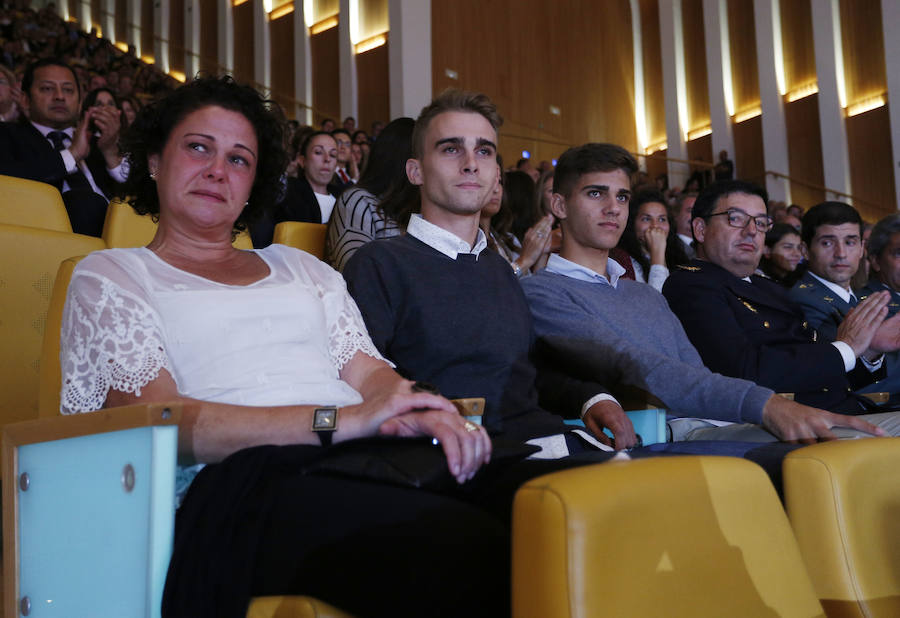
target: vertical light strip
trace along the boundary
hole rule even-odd
[[[311,28],[311,26],[315,23],[314,14],[314,7],[313,9],[314,0],[303,0],[304,21],[307,29]]]
[[[839,103],[842,108],[847,108],[848,104],[843,56],[842,35],[841,29],[839,4],[838,0],[830,0],[831,6],[833,30],[832,34],[835,58],[835,68]]]
[[[779,94],[783,97],[787,92],[783,47],[782,28],[780,9],[780,3],[776,0],[770,0],[772,3],[772,28],[776,83]]]
[[[349,11],[350,39],[351,45],[354,45],[360,41],[359,7],[359,0],[349,0]]]
[[[634,100],[637,143],[637,152],[644,153],[648,145],[648,132],[646,111],[644,69],[642,46],[642,36],[640,15],[639,0],[630,0],[632,22],[634,67]]]
[[[730,37],[728,27],[728,19],[727,0],[719,0],[719,12],[720,16],[719,27],[719,38],[722,51],[722,67],[724,95],[726,110],[729,117],[734,116],[735,112],[735,108],[733,82],[731,62],[730,45]]]
[[[679,125],[679,129],[683,140],[687,141],[689,126],[689,112],[687,100],[686,71],[686,66],[684,54],[684,38],[681,1],[673,3],[673,10],[675,49],[675,67],[676,91]]]

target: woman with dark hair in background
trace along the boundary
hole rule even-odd
[[[326,261],[341,272],[352,254],[362,245],[375,239],[401,235],[411,213],[409,209],[414,201],[407,196],[413,194],[417,197],[418,193],[408,180],[406,174],[406,161],[412,157],[411,138],[415,122],[410,118],[402,117],[394,120],[384,128],[371,150],[367,165],[357,184],[343,192],[337,202],[327,231],[325,251]]]
[[[660,292],[670,270],[681,264],[686,264],[688,260],[676,235],[675,226],[670,225],[670,219],[663,195],[659,191],[648,189],[637,192],[631,199],[629,206],[628,221],[618,246],[630,255],[636,281],[648,283]]]
[[[764,252],[759,265],[759,270],[774,281],[790,288],[799,278],[802,274],[803,269],[798,268],[803,258],[801,247],[801,237],[795,228],[787,223],[775,223],[765,236],[765,243]]]

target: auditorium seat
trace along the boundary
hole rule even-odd
[[[327,225],[323,224],[289,221],[276,224],[273,236],[273,243],[281,244],[300,249],[315,256],[320,259],[324,259],[324,250]]]
[[[785,499],[789,517],[817,594],[828,616],[885,618],[900,616],[900,442],[900,438],[879,438],[875,439],[835,441],[808,446],[789,453],[783,464]]]
[[[810,617],[823,615],[786,516],[769,479],[760,467],[740,458],[702,456],[685,456],[610,462],[541,476],[525,484],[516,494],[513,513],[513,615],[517,618],[585,618],[594,616],[741,617]]]
[[[103,241],[93,237],[29,227],[0,224],[0,352],[0,421],[7,422],[35,418],[38,414],[40,358],[47,319],[48,306],[60,263],[70,257],[105,248]]]
[[[147,246],[156,234],[157,224],[149,215],[138,215],[130,205],[123,201],[117,199],[110,202],[101,236],[109,248],[127,248]],[[253,249],[248,231],[238,233],[232,244],[239,249]]]
[[[0,223],[40,228],[62,232],[72,232],[71,224],[60,193],[56,188],[48,184],[15,177],[0,175]]]

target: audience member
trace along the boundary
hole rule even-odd
[[[729,159],[727,150],[721,150],[719,154],[719,159],[714,168],[714,178],[716,181],[721,180],[731,180],[734,176],[734,163]]]
[[[351,155],[351,143],[350,133],[343,129],[337,129],[331,133],[337,145],[337,164],[334,171],[334,177],[331,182],[338,188],[338,194],[349,186],[356,183],[359,178],[359,171],[355,166],[354,162]]]
[[[371,162],[362,175],[356,186],[344,191],[338,199],[333,215],[329,223],[325,248],[326,261],[339,271],[343,271],[349,259],[360,246],[375,239],[400,235],[410,214],[386,210],[381,202],[390,192],[408,184],[405,171],[407,161],[412,155],[411,143],[414,121],[410,118],[401,117],[389,123],[373,147]]]
[[[21,97],[21,93],[19,89],[15,75],[8,69],[4,66],[0,64],[0,122],[16,122],[22,115],[19,102]]]
[[[385,123],[381,121],[373,121],[371,128],[370,134],[370,138],[372,142],[376,141],[380,135],[381,131],[385,128]]]
[[[809,408],[774,395],[771,390],[746,381],[715,374],[706,369],[661,295],[650,287],[621,279],[622,269],[608,254],[618,242],[629,213],[630,174],[637,167],[633,157],[621,147],[609,144],[588,144],[568,150],[558,161],[554,184],[553,207],[563,230],[563,246],[559,255],[551,256],[547,269],[522,282],[535,320],[535,328],[550,362],[577,376],[589,377],[609,385],[621,384],[639,388],[660,399],[672,415],[682,417],[705,416],[716,421],[687,418],[670,422],[674,440],[692,439],[791,440],[833,436],[829,428],[843,423],[858,430],[877,432],[875,428],[856,419]],[[599,423],[590,410],[583,420],[590,428]],[[762,432],[756,425],[761,425],[771,433]]]
[[[348,134],[348,136],[353,134],[356,129],[356,121],[354,117],[348,116],[343,120],[342,127]]]
[[[679,265],[688,263],[688,259],[676,234],[675,227],[670,225],[668,212],[663,195],[654,189],[645,189],[631,197],[627,209],[627,222],[623,233],[620,229],[620,248],[628,253],[635,273],[635,281],[646,283],[660,292],[670,270]]]
[[[124,180],[125,172],[122,167],[118,146],[118,138],[121,124],[118,110],[104,107],[90,107],[79,119],[80,99],[79,85],[72,69],[57,59],[43,59],[29,66],[23,78],[22,88],[30,122],[0,124],[0,173],[47,183],[60,189],[74,232],[97,236],[101,233],[108,201],[118,181]]]
[[[796,229],[786,223],[774,223],[772,227],[765,235],[763,254],[758,271],[778,283],[790,288],[802,273],[802,269],[797,270],[803,258],[801,246],[801,239]]]
[[[877,371],[873,374],[857,357],[867,353],[883,320],[887,302],[886,295],[872,295],[849,314],[842,324],[833,343],[822,341],[804,318],[801,308],[790,300],[784,287],[754,273],[762,253],[763,235],[773,225],[766,211],[767,194],[759,186],[743,181],[719,181],[703,191],[694,205],[692,215],[693,232],[698,244],[698,259],[670,275],[663,289],[663,293],[707,367],[722,374],[749,380],[778,392],[793,393],[797,402],[834,411],[860,412],[864,407],[850,391],[872,382],[880,376]]]
[[[540,173],[537,169],[535,169],[528,158],[522,158],[518,161],[515,169],[519,171],[523,172],[527,174],[531,177],[532,181],[536,183],[538,180]]]
[[[336,129],[335,121],[330,118],[323,118],[320,124],[320,130],[324,132],[331,133]]]
[[[697,197],[696,193],[681,193],[675,198],[674,211],[675,230],[678,238],[681,242],[683,251],[688,259],[694,259],[696,252],[694,248],[694,240],[691,225],[691,212]]]
[[[343,271],[350,291],[358,303],[376,347],[395,364],[401,375],[433,384],[449,397],[483,397],[485,401],[483,423],[489,430],[518,440],[537,438],[548,459],[595,448],[583,439],[566,433],[562,420],[540,408],[534,386],[536,371],[529,358],[532,335],[530,313],[517,280],[503,258],[486,249],[487,241],[479,226],[480,213],[495,186],[499,170],[496,158],[497,128],[501,121],[495,107],[485,95],[448,90],[422,110],[413,133],[413,156],[405,167],[410,182],[421,187],[421,213],[411,218],[405,235],[369,243],[358,250]],[[618,448],[635,445],[636,437],[622,410],[599,385],[589,383],[554,390],[554,395],[574,411],[582,407],[604,409],[605,426],[613,430]],[[608,441],[601,433],[597,439]]]
[[[134,121],[137,114],[141,110],[141,105],[137,99],[133,97],[121,97],[119,99],[126,127],[130,126]]]
[[[868,245],[871,234],[874,225],[863,220],[862,227],[862,238],[863,256],[859,263],[859,267],[851,280],[851,288],[855,290],[865,287],[868,284],[870,276],[870,263],[868,257]]]
[[[274,201],[286,160],[280,119],[252,88],[237,86],[228,78],[195,80],[138,116],[126,144],[131,164],[128,193],[137,212],[159,214],[159,228],[148,247],[103,251],[88,256],[77,266],[69,289],[61,343],[62,411],[73,414],[133,403],[178,400],[184,403],[179,439],[180,462],[201,465],[178,468],[182,491],[191,486],[176,514],[176,533],[163,602],[162,616],[244,616],[251,596],[307,593],[358,615],[420,616],[422,611],[445,616],[496,616],[508,611],[508,532],[493,519],[465,504],[436,494],[369,481],[306,474],[305,463],[322,455],[321,445],[375,435],[436,437],[446,454],[448,467],[459,483],[467,481],[490,457],[491,444],[484,430],[460,417],[449,400],[416,391],[379,356],[339,275],[312,256],[280,245],[257,251],[238,251],[231,244],[233,234]],[[441,558],[426,570],[410,558],[401,538],[413,543],[414,550]]]

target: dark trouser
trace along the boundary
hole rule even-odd
[[[78,189],[65,192],[62,196],[74,233],[98,237],[102,234],[108,203],[105,198],[89,189]]]

